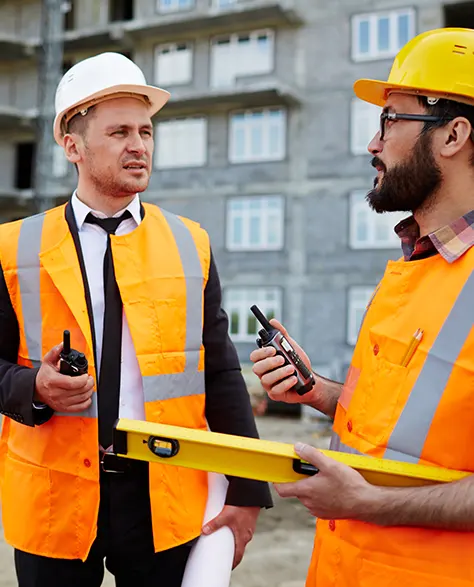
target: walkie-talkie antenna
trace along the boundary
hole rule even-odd
[[[274,329],[268,320],[256,305],[253,305],[250,309],[253,313],[257,319],[264,328],[266,330],[269,332],[273,330],[275,330]]]
[[[63,348],[62,352],[65,356],[69,354],[71,350],[70,341],[70,331],[68,330],[64,330],[63,335]]]

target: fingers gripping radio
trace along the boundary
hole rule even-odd
[[[250,309],[263,327],[258,333],[259,337],[256,342],[259,347],[272,347],[276,349],[276,354],[282,356],[285,361],[284,365],[292,365],[295,369],[294,375],[297,379],[297,383],[292,389],[301,396],[308,392],[313,388],[315,381],[313,373],[305,364],[298,354],[280,331],[273,327],[256,305],[253,305]]]
[[[63,348],[60,357],[60,373],[71,376],[78,376],[88,372],[88,361],[84,354],[72,349],[70,345],[70,332],[66,329],[63,334]]]

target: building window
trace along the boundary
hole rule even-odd
[[[157,0],[158,6],[158,10],[164,12],[173,12],[193,8],[195,4],[195,0]]]
[[[34,172],[34,168],[36,147],[35,143],[29,142],[24,143],[20,143],[16,145],[15,160],[15,188],[19,190],[25,190],[33,188]]]
[[[444,3],[443,12],[444,12],[443,27],[454,28],[474,28],[474,4],[470,1],[463,1],[450,4]]]
[[[233,198],[228,201],[227,212],[227,248],[232,251],[247,250],[280,250],[283,246],[284,216],[284,199],[279,196],[254,196]]]
[[[250,309],[252,305],[256,304],[268,319],[281,316],[281,289],[273,287],[251,288],[235,287],[237,288],[226,288],[224,292],[224,307],[229,317],[230,330],[230,334],[234,342],[255,342],[257,334],[261,327]]]
[[[63,60],[62,65],[62,75],[63,75],[73,67],[74,63],[72,60],[68,59],[69,60]]]
[[[229,160],[233,163],[239,163],[282,160],[285,156],[286,146],[286,110],[278,108],[268,108],[232,113],[230,121],[229,146]]]
[[[133,20],[134,16],[134,4],[133,0],[110,0],[109,7],[109,22],[117,22]]]
[[[380,120],[381,108],[372,104],[363,101],[356,98],[351,101],[351,150],[352,154],[357,155],[368,154],[367,147],[380,128]]]
[[[350,288],[348,294],[347,336],[347,342],[350,346],[356,344],[359,332],[366,309],[375,290],[375,286],[359,286]]]
[[[395,56],[398,52],[415,34],[415,11],[411,8],[380,13],[356,15],[352,19],[352,56],[355,61],[389,58]]]
[[[363,190],[358,190],[351,193],[350,198],[350,246],[354,249],[383,249],[400,248],[401,244],[400,239],[394,231],[396,224],[406,217],[408,213],[399,212],[379,214],[372,210],[366,200],[367,191]]]
[[[156,167],[160,169],[168,168],[191,167],[197,167],[205,165],[207,160],[207,120],[202,117],[191,117],[164,121],[157,124],[156,140],[155,163]]]
[[[179,43],[177,44],[170,44],[158,46],[155,51],[155,80],[158,85],[165,86],[184,84],[192,82],[192,63],[193,51],[190,43]]]
[[[215,8],[225,8],[234,5],[239,1],[237,0],[211,0],[212,2],[212,6]]]
[[[274,52],[274,33],[270,29],[251,32],[217,37],[212,40],[211,51],[211,87],[215,88],[224,87],[231,87],[235,85],[239,77],[243,76],[260,75],[271,72],[273,68]]]
[[[69,162],[66,157],[64,151],[62,147],[58,145],[54,145],[53,150],[53,168],[52,166],[53,174],[54,178],[62,178],[66,176],[68,171]]]
[[[64,1],[61,9],[64,15],[63,20],[63,26],[65,31],[74,30],[75,26],[75,4],[74,0]]]

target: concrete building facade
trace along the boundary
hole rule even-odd
[[[143,69],[148,81],[169,89],[173,97],[156,119],[155,172],[144,199],[200,222],[208,230],[219,270],[233,337],[246,371],[249,353],[255,346],[256,323],[248,309],[256,302],[266,314],[278,317],[312,357],[314,366],[327,375],[341,380],[345,376],[364,306],[383,272],[387,259],[400,256],[399,243],[391,230],[399,215],[375,215],[362,200],[375,177],[365,146],[378,127],[378,110],[353,99],[352,84],[359,77],[386,78],[396,51],[414,34],[442,26],[474,27],[474,2],[420,0],[140,0],[74,0],[65,4],[64,68],[85,57],[111,49],[128,55]],[[6,0],[0,4],[0,222],[30,214],[35,199],[32,180],[38,88],[37,59],[41,9],[39,0]],[[74,188],[76,174],[58,149],[54,166],[56,201],[64,201]]]

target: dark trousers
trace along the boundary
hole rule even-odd
[[[104,559],[106,568],[114,575],[117,587],[180,587],[187,560],[195,540],[183,545],[158,553],[154,553],[148,482],[148,463],[134,462],[126,473],[101,473],[101,498],[98,523],[98,534],[86,561],[57,559],[43,557],[15,550],[15,564],[19,587],[101,587],[104,575]]]

